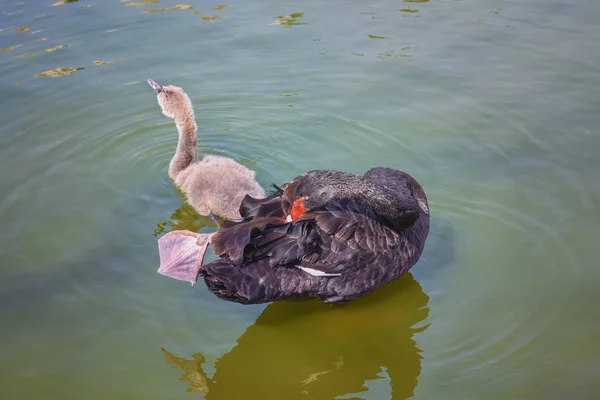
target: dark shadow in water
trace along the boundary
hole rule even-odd
[[[214,375],[211,380],[201,368],[205,357],[200,353],[192,355],[192,359],[181,358],[163,349],[165,362],[184,371],[181,379],[189,384],[188,392],[206,392],[206,400],[255,398],[262,399],[333,399],[337,396],[367,391],[364,382],[388,377],[393,399],[404,399],[413,395],[421,368],[421,355],[413,338],[414,334],[425,330],[428,326],[412,327],[428,316],[428,297],[409,272],[398,280],[384,286],[372,294],[341,306],[326,305],[317,301],[303,302],[278,302],[270,304],[238,340],[238,345],[216,362]]]
[[[431,218],[430,231],[426,243],[424,251],[419,261],[411,270],[416,279],[424,284],[424,280],[433,279],[443,269],[452,267],[456,262],[456,246],[455,229],[450,220],[443,217],[435,216]]]
[[[203,216],[196,212],[193,207],[186,202],[184,202],[171,216],[169,221],[161,221],[157,223],[157,229],[152,233],[155,237],[163,233],[175,230],[187,230],[197,232],[206,227],[212,227],[217,228],[217,225],[206,216]],[[170,230],[166,228],[170,226]]]

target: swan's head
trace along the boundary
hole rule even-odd
[[[157,95],[157,99],[164,115],[174,120],[178,116],[186,116],[190,113],[193,113],[192,103],[187,95],[180,87],[174,86],[163,86],[157,82],[149,78],[146,82],[153,88]]]
[[[320,207],[337,198],[342,198],[351,194],[360,192],[362,187],[361,178],[357,175],[335,170],[314,170],[303,174],[298,180],[294,195],[298,198],[302,198],[302,205],[304,209],[309,210]]]

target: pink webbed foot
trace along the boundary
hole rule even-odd
[[[201,270],[204,257],[212,234],[201,234],[183,230],[169,232],[158,240],[158,245],[160,261],[159,273],[165,276],[175,279],[190,282],[193,286],[197,280],[200,269]]]

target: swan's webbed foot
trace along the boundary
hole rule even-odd
[[[158,240],[158,245],[160,261],[160,266],[157,272],[174,279],[190,282],[193,286],[197,280],[212,234],[201,234],[183,230],[169,232]]]

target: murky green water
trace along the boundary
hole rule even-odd
[[[246,1],[227,7],[213,1],[186,1],[187,8],[174,1],[4,1],[0,3],[0,319],[0,397],[4,399],[159,399],[200,398],[208,391],[207,399],[500,399],[597,399],[600,395],[600,270],[598,266],[599,183],[600,3],[589,1],[378,1]],[[359,172],[376,165],[395,167],[413,174],[428,191],[433,218],[426,250],[411,274],[346,307],[328,307],[315,302],[246,306],[220,301],[201,284],[194,287],[157,275],[157,237],[172,229],[214,229],[183,204],[166,173],[177,139],[174,125],[161,115],[152,90],[143,82],[148,78],[184,87],[196,105],[202,152],[226,154],[254,168],[261,183],[283,182],[311,168],[338,168]]]

